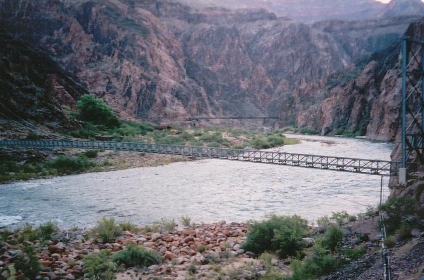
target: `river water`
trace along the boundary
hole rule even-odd
[[[316,218],[343,210],[353,214],[364,212],[368,206],[376,206],[380,199],[381,176],[294,167],[212,159],[198,161],[174,163],[170,165],[99,173],[92,173],[0,185],[0,227],[8,225],[20,225],[27,222],[37,224],[52,220],[57,222],[62,228],[92,226],[102,217],[114,217],[119,220],[131,221],[141,225],[150,224],[161,219],[174,219],[179,222],[182,216],[189,216],[193,222],[217,222],[222,220],[239,222],[262,219],[270,214],[299,214],[313,223]],[[290,137],[302,138],[301,144],[281,147],[275,150],[297,153],[389,160],[393,144],[387,143],[374,143],[367,140],[295,135]],[[384,197],[388,196],[388,178],[384,178]]]

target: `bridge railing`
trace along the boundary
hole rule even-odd
[[[399,162],[341,157],[318,155],[302,154],[256,150],[227,149],[223,148],[170,145],[166,145],[132,142],[91,141],[38,140],[5,140],[0,142],[0,146],[22,146],[34,148],[62,148],[64,149],[71,148],[107,150],[132,151],[151,153],[179,155],[197,158],[212,158],[243,161],[258,162],[263,163],[294,166],[339,171],[361,173],[388,176],[398,176],[398,171],[400,166]]]

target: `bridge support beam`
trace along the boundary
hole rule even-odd
[[[414,172],[414,164],[418,163],[424,166],[424,40],[414,38],[406,36],[402,38],[402,103],[401,107],[402,133],[402,144],[401,149],[402,153],[401,166],[401,170],[399,170],[399,182],[406,182],[406,177],[407,173]],[[402,173],[404,176],[400,177]]]
[[[407,169],[405,168],[400,168],[399,171],[399,184],[402,185],[406,185],[407,179]]]

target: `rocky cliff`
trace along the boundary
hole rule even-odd
[[[358,0],[354,1],[346,0],[268,0],[264,1],[260,0],[176,0],[174,1],[184,3],[196,9],[202,10],[208,7],[223,7],[228,9],[255,8],[262,8],[270,11],[281,17],[286,17],[307,23],[336,19],[345,20],[358,20],[371,19],[404,15],[420,15],[424,14],[424,5],[421,0],[393,0],[388,4],[384,4],[374,0]]]
[[[75,106],[75,100],[87,91],[82,87],[67,74],[64,73],[48,56],[38,49],[30,49],[27,45],[15,40],[4,34],[0,34],[0,127],[0,137],[6,137],[27,136],[30,131],[36,131],[40,134],[43,134],[43,127],[53,130],[76,127],[79,124],[72,122],[68,117],[63,105],[67,105],[69,109]]]
[[[366,133],[376,139],[392,139],[394,135],[382,130],[370,132],[366,129],[374,115],[371,105],[362,110],[365,101],[371,103],[379,100],[382,84],[387,84],[379,71],[380,63],[366,63],[373,53],[381,51],[398,40],[414,17],[409,17],[362,21],[328,21],[309,25],[285,18],[281,18],[265,10],[238,10],[232,11],[221,8],[213,8],[197,11],[178,3],[159,0],[152,1],[142,0],[87,0],[71,1],[49,0],[0,0],[0,31],[35,50],[40,50],[64,73],[80,84],[82,88],[105,99],[122,118],[146,120],[158,123],[186,123],[187,117],[202,116],[216,117],[225,116],[279,116],[279,121],[265,123],[278,128],[289,125],[304,126],[323,133],[334,133],[343,129],[362,134]],[[349,92],[368,90],[371,86],[370,94],[357,101]],[[353,108],[353,113],[338,114],[339,107]],[[338,92],[345,90],[337,85],[349,86],[344,96]],[[359,74],[362,69],[366,70],[363,74]]]

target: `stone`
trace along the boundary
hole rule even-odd
[[[159,270],[159,265],[152,265],[148,267],[149,270],[153,272],[155,272]]]
[[[5,270],[1,272],[0,276],[2,276],[2,279],[6,279],[9,278],[10,275],[8,270]]]
[[[75,277],[71,274],[67,274],[65,277],[65,279],[71,280],[75,280]]]
[[[164,258],[167,260],[171,260],[175,258],[175,256],[172,252],[168,251],[166,251],[164,255]]]
[[[188,244],[190,242],[194,242],[194,240],[193,236],[189,236],[187,237],[183,240],[183,244],[184,243]]]
[[[153,233],[151,236],[151,241],[155,241],[161,238],[163,236],[159,233]]]
[[[175,259],[175,264],[178,265],[179,265],[185,262],[185,259],[183,257],[179,257]]]

